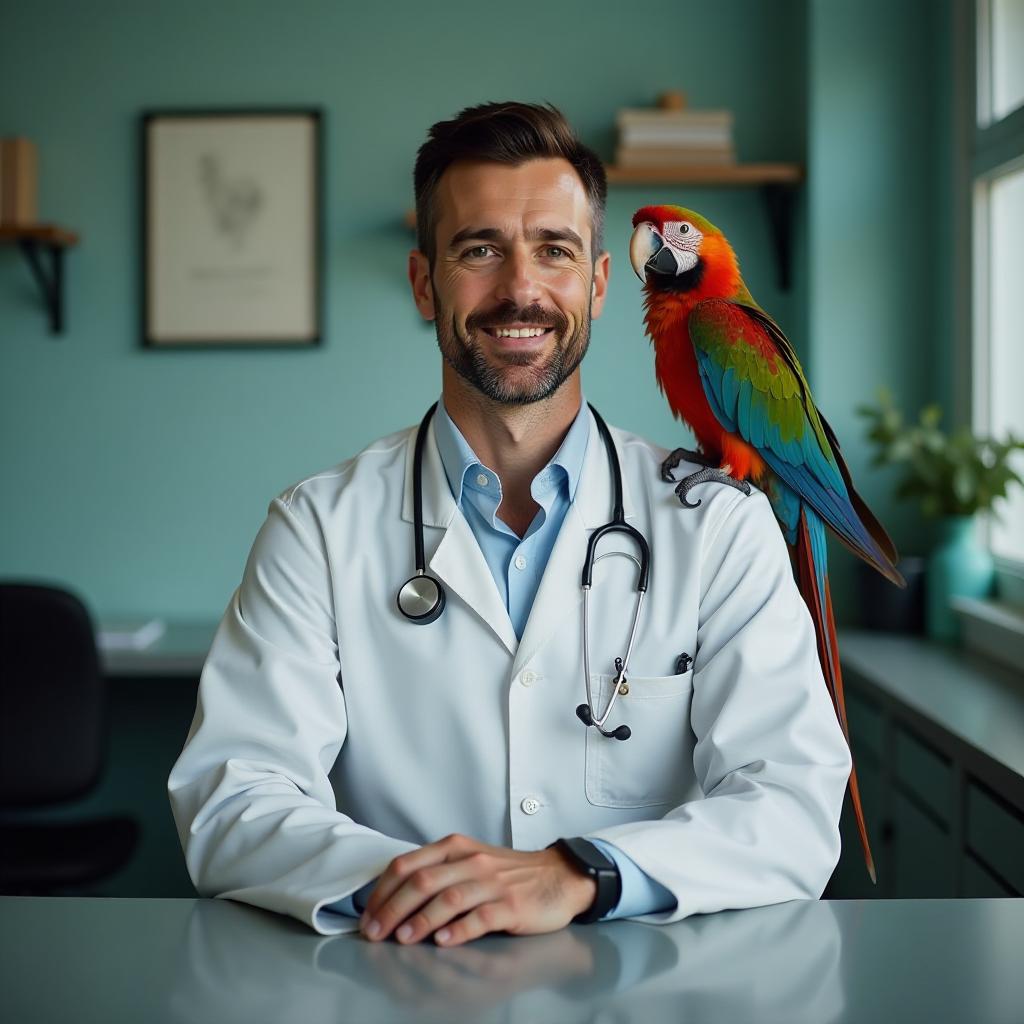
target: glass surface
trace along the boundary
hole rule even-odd
[[[992,120],[997,121],[1024,103],[1024,0],[990,0],[990,33]]]
[[[1011,430],[1016,437],[1024,438],[1024,399],[1021,392],[1024,379],[1024,319],[1021,314],[1021,283],[1024,279],[1024,168],[996,178],[991,185],[989,209],[990,223],[990,341],[990,407],[989,426],[993,436],[1003,439]],[[1002,521],[993,517],[991,539],[993,553],[1024,563],[1024,488],[1011,484],[1007,498],[997,504],[996,509]],[[1017,452],[1012,466],[1024,478],[1024,452]]]
[[[81,1024],[143,1021],[147,1024],[275,1024],[310,1021],[404,1024],[760,1024],[915,1024],[1020,1024],[1024,990],[1019,951],[1024,945],[1024,899],[792,901],[744,910],[699,914],[663,927],[623,920],[534,935],[491,934],[460,948],[368,942],[349,936],[320,937],[298,921],[226,900],[0,898],[0,1020],[13,1022],[70,1021]]]

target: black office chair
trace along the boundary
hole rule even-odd
[[[104,760],[106,687],[100,668],[92,621],[83,603],[68,591],[42,584],[0,582],[0,893],[7,895],[47,895],[66,887],[93,883],[115,872],[128,861],[137,844],[139,829],[135,820],[123,817],[52,822],[29,821],[17,812],[79,798],[91,791],[98,781]]]

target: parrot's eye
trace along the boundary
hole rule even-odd
[[[689,233],[690,229],[690,225],[687,223],[682,223],[679,229],[681,234],[685,234]]]

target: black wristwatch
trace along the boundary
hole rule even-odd
[[[595,880],[597,886],[595,898],[590,907],[573,918],[573,923],[591,923],[600,919],[619,902],[621,891],[621,878],[617,867],[614,862],[592,843],[577,836],[576,838],[562,838],[551,844],[547,848],[557,847],[565,854],[586,874]]]

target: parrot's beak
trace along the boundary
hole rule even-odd
[[[676,273],[675,262],[670,251],[666,252],[664,239],[658,231],[650,222],[644,221],[637,225],[631,237],[629,251],[631,264],[640,281],[646,283],[646,273],[648,269],[657,273]],[[663,251],[669,258],[667,262],[658,257]]]

